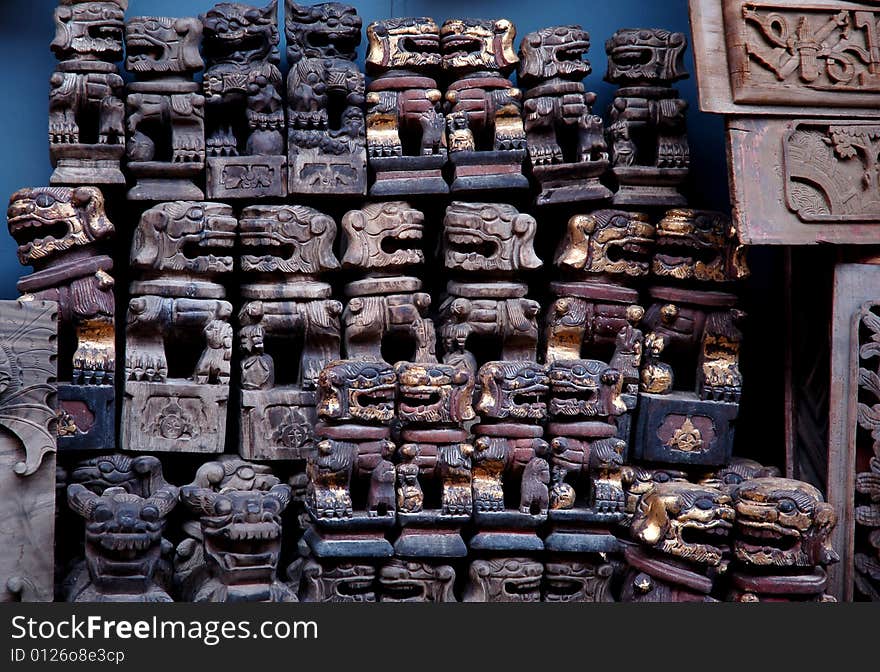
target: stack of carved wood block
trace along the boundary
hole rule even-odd
[[[8,221],[22,263],[35,269],[18,284],[23,298],[3,307],[3,447],[13,458],[0,480],[5,497],[38,499],[41,530],[0,552],[4,572],[13,546],[32,559],[2,575],[16,598],[123,601],[597,601],[824,600],[825,565],[836,559],[827,541],[836,516],[813,486],[779,477],[778,469],[732,457],[740,396],[740,322],[736,283],[748,273],[737,230],[722,213],[689,209],[680,188],[688,177],[687,104],[671,86],[684,76],[685,35],[658,29],[619,30],[607,40],[608,81],[618,86],[606,119],[592,112],[595,95],[584,88],[590,36],[577,25],[542,28],[519,41],[509,20],[388,19],[368,25],[367,83],[355,60],[363,23],[353,6],[285,4],[288,74],[283,86],[276,1],[263,8],[223,2],[198,18],[124,17],[127,1],[62,1],[56,12],[58,70],[52,77],[49,132],[55,171],[48,187],[22,189],[11,198]],[[552,271],[543,271],[535,241],[559,238]],[[108,242],[115,234],[130,256],[114,259]],[[128,307],[124,330],[115,330],[117,306]],[[54,580],[51,553],[56,515],[59,520]],[[115,68],[124,48],[128,86]]]

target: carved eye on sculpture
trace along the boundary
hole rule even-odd
[[[697,508],[703,510],[711,510],[714,506],[714,502],[711,498],[707,497],[698,497],[694,503]]]
[[[144,507],[141,511],[141,519],[147,522],[155,522],[160,519],[160,514],[158,508],[151,504]]]
[[[250,466],[242,466],[237,470],[237,474],[241,479],[246,480],[250,480],[254,479],[255,475],[254,469]]]
[[[155,32],[160,29],[160,25],[157,21],[152,20],[144,22],[143,26],[144,29],[149,32]]]
[[[374,368],[368,367],[361,370],[361,376],[368,379],[374,379],[378,377],[378,371]]]
[[[529,368],[527,368],[523,370],[521,374],[523,378],[530,380],[534,378],[535,378],[535,371]]]
[[[660,471],[654,474],[653,480],[658,483],[665,483],[670,481],[670,477],[668,473]]]
[[[281,509],[281,504],[278,500],[273,497],[266,497],[263,501],[263,510],[273,514],[279,513]]]
[[[216,514],[223,515],[227,515],[232,512],[233,508],[233,504],[227,497],[222,497],[217,499],[214,503],[214,510]]]
[[[98,464],[98,468],[101,473],[107,474],[111,473],[115,470],[115,466],[111,461],[107,460],[108,461],[102,461]]]
[[[628,224],[627,218],[623,216],[616,216],[611,219],[611,225],[618,228],[626,228]]]
[[[110,508],[102,505],[97,507],[92,515],[92,519],[97,522],[102,523],[110,521],[113,517],[113,513]]]
[[[724,476],[722,480],[724,484],[729,485],[738,485],[743,482],[743,478],[739,474],[733,473],[729,473]]]
[[[196,206],[189,209],[186,214],[187,218],[188,218],[194,221],[201,221],[204,215],[204,210],[200,207]]]
[[[53,196],[47,193],[40,193],[35,200],[36,205],[41,208],[46,208],[50,207],[55,204],[56,200]]]
[[[396,216],[400,211],[399,207],[395,204],[388,204],[383,208],[383,212],[387,215]]]
[[[493,220],[497,218],[497,213],[494,209],[486,207],[488,208],[483,208],[480,212],[480,217],[485,221],[489,221]]]
[[[792,500],[787,498],[783,498],[777,503],[777,507],[780,512],[788,514],[794,513],[797,509],[796,503]]]
[[[587,372],[585,367],[581,365],[576,365],[572,367],[571,371],[574,376],[579,377],[585,376]]]

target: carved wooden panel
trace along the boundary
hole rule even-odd
[[[880,93],[874,71],[877,66],[876,33],[880,10],[876,3],[816,0],[809,3],[781,0],[750,2],[743,0],[690,0],[690,14],[700,105],[703,111],[723,114],[856,116],[878,117],[877,101]]]
[[[56,365],[57,303],[37,301],[30,302],[3,301],[0,305],[0,426],[4,431],[0,432],[0,529],[0,601],[51,601],[53,597],[55,502],[55,417],[54,404]]]
[[[740,229],[743,244],[875,244],[880,242],[880,185],[874,166],[880,146],[880,126],[866,120],[735,118],[727,122],[728,155],[735,224]]]

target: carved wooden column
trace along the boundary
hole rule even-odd
[[[658,29],[640,29],[620,29],[605,43],[609,62],[605,80],[619,86],[609,112],[612,168],[619,187],[612,201],[614,205],[671,207],[685,205],[685,199],[678,190],[688,174],[690,160],[686,129],[687,104],[670,85],[688,75],[683,63],[687,40],[684,34]]]
[[[578,25],[545,28],[525,35],[520,45],[517,83],[526,90],[523,95],[523,114],[532,174],[540,185],[541,191],[536,198],[536,205],[607,200],[613,193],[598,180],[610,165],[602,117],[591,113],[597,95],[585,90],[582,80],[593,71],[585,56],[590,47],[590,35]]]
[[[296,587],[286,583],[278,566],[282,545],[282,515],[290,501],[291,491],[289,486],[281,483],[268,467],[247,462],[236,457],[227,455],[199,467],[193,483],[180,488],[180,499],[197,519],[184,528],[191,536],[178,545],[175,558],[174,581],[183,598],[193,602],[297,602]]]
[[[305,459],[314,448],[315,392],[318,376],[323,368],[340,357],[340,318],[343,304],[331,298],[332,289],[324,276],[339,267],[333,248],[337,228],[332,218],[306,206],[248,206],[242,212],[240,223],[241,258],[240,267],[246,278],[240,290],[244,302],[239,313],[241,358],[241,418],[239,450],[242,456],[251,459]],[[300,347],[298,363],[280,371],[275,362],[291,361]]]
[[[61,0],[54,14],[56,32],[51,48],[59,62],[50,80],[49,109],[49,126],[50,158],[55,169],[50,180],[51,185],[125,185],[125,178],[120,169],[120,161],[125,152],[124,105],[122,98],[124,84],[116,63],[122,59],[124,18],[128,0],[89,2],[78,0]]]
[[[422,280],[415,275],[424,263],[424,253],[421,249],[424,215],[404,202],[392,201],[381,203],[369,203],[359,210],[349,211],[341,220],[344,235],[342,266],[367,276],[348,283],[344,289],[348,301],[342,319],[344,327],[343,345],[346,357],[377,360],[383,359],[383,344],[390,346],[397,342],[398,358],[421,362],[436,362],[434,324],[426,315],[431,303],[431,296],[422,290]]]
[[[58,378],[59,421],[57,425],[59,448],[64,449],[106,450],[116,448],[115,423],[115,313],[113,261],[101,248],[115,233],[114,226],[106,216],[104,196],[96,187],[39,187],[19,190],[11,197],[7,217],[10,233],[18,244],[19,262],[34,267],[34,272],[20,279],[17,286],[24,298],[58,302],[59,336],[60,336]]]
[[[515,50],[516,27],[508,20],[450,19],[443,24],[440,33],[443,69],[446,80],[445,106],[449,157],[453,170],[451,192],[480,192],[499,189],[528,189],[528,179],[521,173],[526,156],[526,136],[522,120],[522,92],[513,86],[508,77],[518,62]]]
[[[197,182],[201,182],[205,166],[205,131],[204,127],[205,99],[199,92],[200,86],[191,79],[204,65],[199,50],[202,34],[202,23],[196,18],[136,17],[128,20],[125,27],[126,70],[135,76],[135,81],[128,85],[126,128],[128,137],[126,154],[128,171],[136,178],[136,185],[127,193],[130,200],[161,201],[179,199],[201,199],[205,197]]]
[[[287,193],[285,137],[286,133],[282,75],[279,66],[278,0],[272,0],[262,9],[238,3],[223,3],[216,5],[200,18],[203,26],[203,47],[206,63],[203,84],[206,103],[206,191],[209,199],[284,197]]]
[[[311,5],[301,5],[291,0],[285,0],[285,28],[287,40],[287,56],[290,69],[287,80],[289,194],[365,195],[367,185],[367,160],[364,110],[365,80],[356,63],[356,50],[361,40],[362,20],[353,6],[332,2]]]
[[[34,300],[0,301],[0,424],[4,431],[0,435],[0,492],[4,493],[0,507],[0,529],[4,530],[0,555],[0,601],[52,602],[54,594],[54,566],[56,474],[56,416],[55,407],[56,351],[58,328],[58,306],[55,302]]]
[[[367,29],[369,48],[366,58],[366,70],[374,79],[367,88],[367,148],[373,181],[369,194],[374,197],[406,197],[416,194],[444,194],[450,191],[442,173],[447,160],[446,133],[446,119],[441,106],[442,94],[436,79],[441,67],[439,27],[430,17],[383,20],[371,23]]]
[[[225,299],[225,288],[216,281],[233,270],[232,252],[237,235],[237,221],[230,206],[216,203],[176,201],[155,206],[144,213],[135,232],[130,264],[142,277],[132,283],[126,330],[125,380],[121,440],[127,450],[220,453],[224,450],[233,332],[229,322],[233,306]]]
[[[539,302],[526,298],[529,286],[522,280],[524,272],[540,268],[542,263],[533,250],[538,223],[531,215],[519,213],[512,205],[491,203],[470,203],[455,201],[448,206],[445,213],[442,248],[445,266],[452,277],[447,284],[447,296],[439,308],[440,329],[444,363],[464,366],[475,374],[480,364],[472,350],[496,353],[495,359],[536,361],[538,333],[536,316],[540,308]]]

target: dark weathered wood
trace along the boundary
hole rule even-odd
[[[206,63],[203,83],[206,99],[206,197],[219,199],[281,197],[287,194],[285,142],[285,113],[281,94],[283,79],[280,69],[279,36],[277,21],[278,1],[273,0],[260,9],[237,3],[220,3],[200,17],[203,28],[203,47]]]
[[[205,196],[196,183],[203,176],[205,165],[205,97],[199,93],[200,85],[190,80],[204,65],[199,51],[202,35],[202,24],[197,18],[133,17],[125,24],[126,70],[135,76],[135,81],[128,85],[126,127],[128,135],[126,153],[128,170],[138,181],[127,194],[130,200],[162,201],[180,199],[201,199]]]
[[[859,333],[858,327],[862,317],[862,306],[876,302],[880,292],[880,265],[843,263],[835,267],[833,309],[831,332],[831,390],[829,412],[827,498],[836,513],[838,523],[831,536],[831,544],[844,561],[829,568],[828,592],[839,600],[851,600],[853,593],[854,567],[854,514],[857,436],[858,430]]]
[[[56,485],[56,415],[54,407],[58,305],[47,301],[0,301],[0,426],[4,431],[0,432],[0,526],[3,532],[0,554],[0,601],[52,601],[54,592],[55,493]]]
[[[545,28],[525,35],[520,44],[518,72],[518,84],[525,89],[523,96],[523,114],[532,174],[541,186],[541,193],[537,196],[536,205],[603,200],[611,197],[611,192],[598,179],[610,165],[602,118],[591,113],[596,94],[586,91],[582,81],[593,70],[584,58],[590,46],[590,35],[579,26],[570,25]]]
[[[124,104],[122,98],[124,83],[116,64],[122,57],[124,16],[129,0],[108,0],[96,2],[74,0],[60,3],[54,14],[56,33],[51,48],[59,62],[50,80],[49,107],[49,126],[50,158],[55,169],[50,179],[52,185],[125,185],[125,178],[120,169],[120,160],[125,152]]]
[[[365,80],[356,63],[356,50],[361,40],[362,20],[353,6],[337,3],[324,3],[311,6],[285,0],[285,28],[287,40],[287,54],[290,70],[287,80],[287,97],[289,194],[365,195],[367,184],[367,159],[364,109]]]

